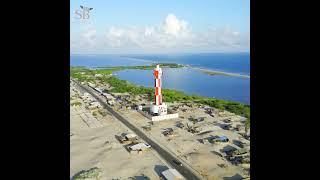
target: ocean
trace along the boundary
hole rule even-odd
[[[164,55],[82,55],[71,55],[71,66],[85,66],[91,68],[105,66],[124,66],[147,65],[156,62],[168,62],[189,65],[194,67],[246,75],[250,75],[250,57],[249,53],[205,53],[201,54]],[[194,94],[208,97],[212,97],[220,99],[236,101],[241,103],[250,104],[250,78],[236,77],[232,76],[216,75],[212,76],[191,68],[181,68],[177,69],[163,68],[163,88],[176,89],[184,92],[188,94]],[[123,80],[127,80],[135,84],[148,87],[152,87],[154,82],[152,72],[151,70],[125,70],[116,72],[116,76]]]
[[[129,55],[125,56],[139,59],[150,60],[156,62],[174,62],[180,64],[184,64],[206,69],[227,72],[241,74],[246,75],[250,75],[250,53],[202,53],[200,54],[192,54],[170,55]]]

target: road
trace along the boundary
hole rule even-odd
[[[177,158],[168,152],[155,142],[151,139],[139,129],[133,125],[126,119],[123,117],[117,112],[110,107],[106,102],[102,100],[102,98],[97,95],[93,92],[94,90],[78,83],[75,83],[79,86],[78,87],[92,95],[99,103],[111,113],[119,120],[130,129],[137,135],[151,146],[154,150],[158,152],[158,154],[180,173],[187,179],[190,180],[198,180],[203,179],[194,173],[188,168],[184,166],[180,166],[172,162],[175,161],[173,160],[179,161]]]

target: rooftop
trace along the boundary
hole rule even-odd
[[[130,147],[131,150],[141,150],[146,149],[151,147],[151,146],[145,143],[138,143],[140,144],[136,144]]]
[[[163,171],[162,174],[167,180],[170,180],[183,179],[183,176],[175,169],[170,169]]]

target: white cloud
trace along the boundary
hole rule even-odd
[[[187,23],[186,21],[177,19],[175,15],[173,14],[168,14],[164,22],[163,27],[165,33],[171,35],[178,37],[178,36],[182,36],[188,34]]]
[[[234,30],[229,27],[215,28],[211,28],[204,32],[198,33],[192,32],[187,21],[178,18],[173,14],[168,14],[164,21],[159,26],[137,27],[115,27],[113,26],[108,29],[98,37],[97,32],[94,28],[90,27],[81,32],[79,36],[71,39],[73,49],[80,49],[88,51],[93,50],[97,50],[109,53],[115,52],[119,53],[134,52],[145,53],[152,52],[150,53],[167,52],[178,52],[191,51],[195,52],[208,51],[238,51],[249,50],[249,33],[244,34]]]

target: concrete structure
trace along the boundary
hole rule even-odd
[[[94,102],[89,103],[89,109],[102,108],[101,104],[98,102],[94,101]]]
[[[151,119],[153,121],[159,121],[171,119],[178,118],[179,117],[178,113],[174,113],[176,114],[169,114],[158,116],[152,116]]]
[[[180,180],[184,179],[182,175],[175,169],[169,169],[167,170],[166,170],[161,173],[163,177],[167,180]]]
[[[212,141],[217,142],[229,142],[229,139],[225,136],[220,136],[216,138]]]
[[[143,151],[148,149],[152,147],[148,144],[146,143],[138,143],[140,144],[136,144],[129,147],[129,150],[132,151]]]
[[[167,106],[166,104],[162,102],[162,94],[161,90],[162,82],[162,70],[158,64],[155,69],[153,74],[155,79],[154,78],[155,82],[154,85],[155,91],[154,98],[154,102],[150,107],[150,111],[152,114],[161,115],[166,115],[167,113]]]
[[[102,93],[104,97],[105,96],[108,100],[110,99],[115,100],[115,98],[110,94],[106,93]]]
[[[101,74],[95,74],[95,77],[103,77],[103,75]]]
[[[133,139],[137,139],[137,136],[134,134],[127,134],[126,133],[125,138],[129,140]]]
[[[97,88],[93,88],[96,90],[101,93],[103,92],[103,89],[101,88],[95,87]]]
[[[114,105],[115,103],[115,99],[117,98],[115,98],[110,94],[106,93],[102,93],[103,96],[107,98],[107,103],[110,105]]]
[[[153,121],[160,121],[170,119],[178,118],[178,114],[168,114],[168,110],[167,105],[163,102],[162,97],[162,73],[163,75],[162,70],[159,65],[156,65],[156,68],[155,68],[153,73],[154,77],[154,86],[155,90],[154,97],[154,101],[150,106],[149,111],[152,116],[146,114],[144,115]],[[139,109],[138,111],[140,110],[140,114],[143,111]]]

